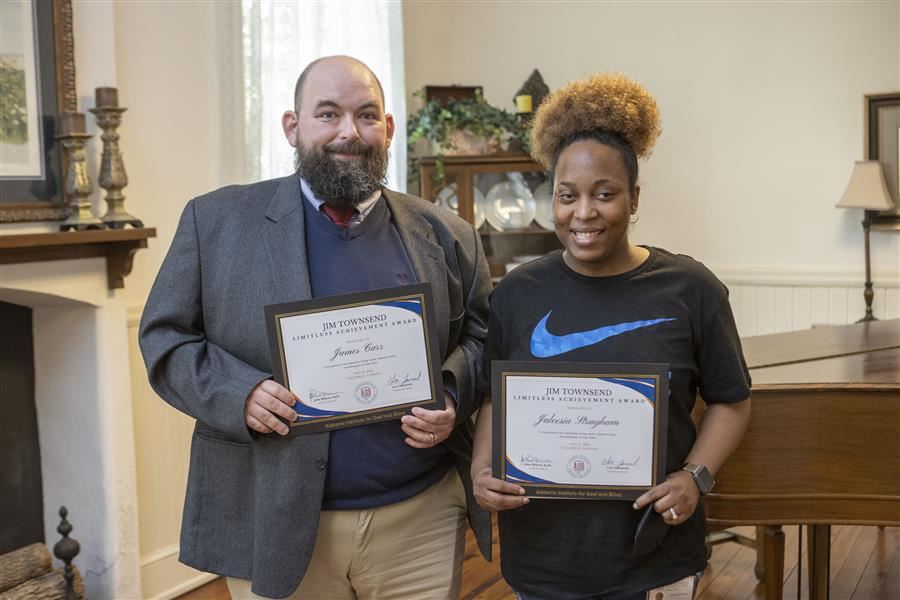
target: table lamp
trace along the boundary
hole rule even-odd
[[[869,237],[872,218],[874,212],[892,209],[895,205],[889,194],[882,170],[881,162],[873,161],[856,161],[848,185],[840,201],[836,206],[840,208],[859,208],[864,209],[864,218],[862,222],[864,233],[866,278],[864,296],[866,304],[866,314],[859,322],[866,322],[876,320],[872,312],[872,304],[874,293],[872,287],[870,260],[870,250]]]

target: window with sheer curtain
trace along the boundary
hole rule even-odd
[[[406,189],[406,125],[402,16],[401,2],[359,1],[354,2],[330,1],[319,2],[242,0],[239,7],[232,3],[227,29],[237,36],[239,22],[241,56],[239,69],[230,69],[232,91],[238,84],[243,90],[242,107],[226,112],[243,113],[243,134],[227,136],[243,145],[243,151],[231,154],[228,168],[241,170],[246,182],[282,176],[294,171],[294,151],[285,140],[281,128],[281,115],[285,110],[293,108],[293,89],[297,77],[305,65],[321,56],[344,54],[359,58],[375,72],[384,88],[387,111],[395,116],[396,126],[387,178],[389,187],[402,190]]]

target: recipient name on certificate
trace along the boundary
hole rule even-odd
[[[493,469],[495,477],[521,485],[532,498],[606,499],[633,500],[665,478],[665,456],[668,413],[668,364],[638,364],[531,362],[493,362]]]
[[[421,406],[432,410],[444,408],[439,359],[436,349],[436,333],[430,284],[419,284],[410,286],[265,306],[275,379],[301,398],[293,408],[299,416],[291,425],[302,433],[312,433],[400,418],[414,406]]]

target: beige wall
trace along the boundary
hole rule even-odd
[[[150,247],[136,254],[133,273],[127,279],[125,292],[129,305],[142,306],[173,235],[182,209],[190,198],[220,186],[220,147],[222,140],[219,111],[221,105],[217,77],[217,2],[115,2],[115,44],[120,102],[129,108],[121,128],[121,145],[129,178],[127,207],[147,225],[157,228],[158,238],[150,241]]]
[[[137,493],[139,510],[141,590],[144,598],[171,598],[205,581],[208,577],[177,562],[178,542],[193,420],[165,405],[150,389],[137,343],[137,326],[146,297],[174,234],[183,206],[191,198],[227,183],[224,165],[223,104],[219,90],[220,43],[222,35],[220,2],[142,2],[119,2],[113,3],[116,80],[122,105],[128,107],[121,130],[121,145],[128,174],[127,208],[148,226],[156,227],[158,237],[136,255],[133,271],[121,293],[128,308],[128,338],[131,372]]]
[[[860,211],[833,209],[847,183],[853,161],[863,159],[862,94],[900,90],[900,4],[893,2],[729,3],[647,2],[429,2],[405,0],[404,19],[407,82],[409,93],[426,84],[482,84],[489,102],[511,109],[513,95],[534,67],[539,69],[552,89],[592,71],[617,70],[643,81],[661,104],[664,133],[642,171],[641,220],[634,233],[636,240],[691,254],[722,273],[783,273],[799,279],[810,273],[862,280],[863,252]],[[873,234],[873,270],[883,279],[900,280],[900,234]]]
[[[845,186],[853,160],[862,159],[862,94],[900,89],[900,3],[702,3],[404,2],[407,86],[409,93],[427,83],[479,83],[492,103],[511,107],[510,97],[535,66],[553,88],[594,70],[617,69],[643,80],[657,96],[662,108],[664,132],[651,159],[643,167],[642,219],[634,234],[637,240],[692,254],[725,274],[825,275],[853,282],[861,278],[863,261],[859,211],[833,209]],[[142,305],[187,199],[230,181],[222,156],[229,133],[223,125],[230,103],[219,90],[223,29],[217,3],[115,2],[115,68],[123,104],[130,108],[120,132],[129,175],[128,206],[160,235],[138,254],[125,291],[128,306]],[[890,285],[900,279],[900,234],[872,234],[875,279]]]

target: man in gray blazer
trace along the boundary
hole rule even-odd
[[[478,235],[471,225],[424,200],[382,188],[394,125],[377,78],[363,63],[348,57],[328,57],[309,64],[298,80],[294,107],[283,116],[284,135],[297,150],[298,172],[290,177],[218,190],[189,201],[148,300],[141,324],[140,342],[152,386],[165,401],[196,419],[180,546],[182,563],[227,577],[233,597],[457,599],[467,515],[484,556],[490,555],[490,518],[473,500],[469,470],[472,433],[470,418],[478,404],[475,381],[488,318],[489,272]],[[286,435],[297,396],[272,380],[263,305],[427,281],[433,288],[447,409],[434,412],[417,407],[401,420],[312,435]]]

